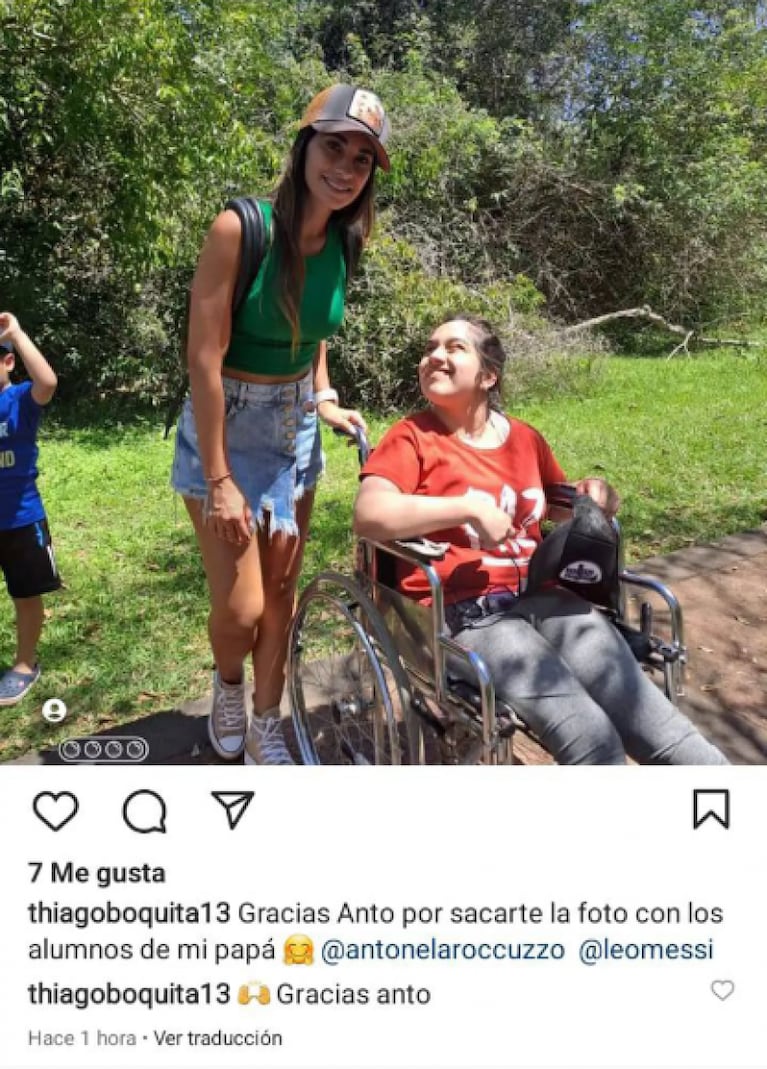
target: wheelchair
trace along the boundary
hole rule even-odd
[[[512,707],[496,699],[492,678],[482,658],[453,641],[446,624],[442,584],[433,565],[447,547],[424,539],[380,543],[361,538],[357,540],[354,576],[324,570],[309,583],[300,597],[289,638],[287,678],[294,732],[303,763],[310,765],[489,764],[520,763],[514,740],[523,735],[535,737]],[[624,569],[621,557],[619,607],[605,608],[646,671],[659,674],[667,697],[675,703],[681,694],[686,656],[681,605],[671,590],[658,580]],[[399,592],[395,583],[398,559],[422,569],[431,593],[431,605],[423,606]],[[564,486],[547,489],[547,499],[561,508],[572,504],[574,490]],[[369,449],[363,433],[356,434],[360,464],[366,460]],[[655,605],[660,601],[665,619],[661,635],[655,633]]]

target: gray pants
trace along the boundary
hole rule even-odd
[[[566,591],[558,590],[522,598],[506,611],[468,622],[453,634],[458,643],[482,656],[490,671],[498,696],[511,705],[560,764],[624,764],[627,755],[643,764],[711,765],[728,763],[723,754],[706,740],[641,670],[628,646],[612,624],[590,604]]]

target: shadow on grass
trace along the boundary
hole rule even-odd
[[[62,398],[58,396],[54,405],[47,414],[46,421],[51,428],[86,431],[97,430],[109,431],[123,426],[151,426],[164,427],[169,402],[162,400],[156,405],[135,398],[129,394],[111,396],[101,400],[91,397],[72,397]]]
[[[736,504],[724,502],[717,508],[681,505],[670,509],[662,503],[645,500],[641,517],[635,515],[629,505],[622,514],[624,542],[627,550],[627,558],[636,561],[659,552],[666,553],[688,545],[715,541],[723,536],[753,529],[767,518],[767,510],[761,503],[747,502]],[[691,531],[695,533],[695,539],[691,538]]]

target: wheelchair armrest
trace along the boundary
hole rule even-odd
[[[443,560],[449,547],[449,543],[438,543],[425,538],[415,538],[413,539],[399,539],[394,541],[393,545],[403,552],[399,555],[405,559],[410,559],[415,563],[426,563]]]
[[[442,591],[439,577],[432,566],[435,560],[442,560],[450,545],[446,543],[437,543],[419,538],[380,542],[360,537],[357,545],[363,549],[363,555],[373,567],[372,575],[385,586],[395,588],[396,578],[394,565],[396,560],[401,560],[413,565],[423,572],[435,602],[439,607],[441,626],[444,622],[442,614]],[[385,564],[385,568],[378,565]]]
[[[675,594],[664,584],[653,577],[642,575],[623,569],[619,575],[620,583],[651,591],[664,601],[669,611],[673,646],[686,653],[684,642],[684,630],[682,608]]]
[[[433,605],[432,624],[433,641],[436,647],[437,636],[443,633],[445,628],[443,590],[439,576],[433,565],[434,561],[443,558],[449,544],[429,542],[423,539],[380,542],[359,538],[358,545],[362,550],[363,567],[361,572],[378,584],[396,590],[396,578],[394,564],[397,559],[413,565],[419,569],[428,586]],[[384,575],[380,565],[385,563],[387,566]]]

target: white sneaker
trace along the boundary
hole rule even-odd
[[[243,753],[247,726],[244,682],[231,684],[221,680],[217,670],[213,677],[213,701],[212,708],[208,721],[208,732],[212,747],[220,757],[229,760],[235,760]]]
[[[272,715],[271,710],[269,715],[253,716],[248,729],[245,746],[244,761],[245,765],[291,765],[295,763],[287,748],[283,735],[280,715]]]

